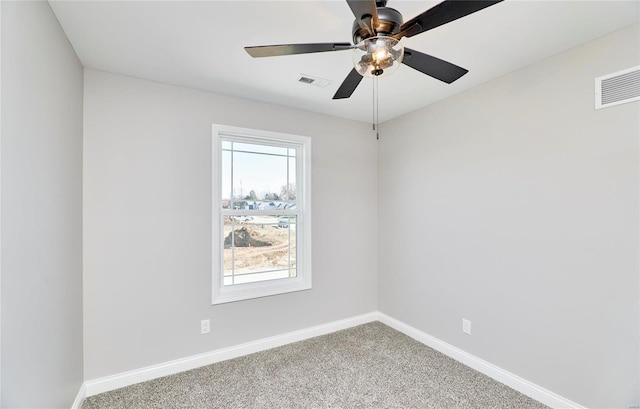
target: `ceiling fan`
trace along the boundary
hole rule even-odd
[[[446,83],[452,83],[468,72],[468,70],[443,60],[402,46],[399,41],[404,37],[411,37],[491,6],[504,0],[445,0],[406,22],[398,11],[386,6],[387,0],[346,0],[355,17],[352,29],[353,45],[349,43],[316,43],[273,45],[244,47],[252,57],[264,57],[346,50],[353,50],[354,67],[338,89],[333,99],[349,98],[362,80],[363,76],[378,77],[390,74],[402,63],[423,73]]]

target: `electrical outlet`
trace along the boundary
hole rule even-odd
[[[204,320],[201,320],[201,334],[205,334],[210,333],[210,320],[208,319]]]
[[[462,319],[462,332],[470,335],[471,333],[471,323],[470,321],[466,319]]]

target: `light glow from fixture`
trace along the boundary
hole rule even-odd
[[[394,72],[401,64],[404,54],[404,48],[400,42],[394,38],[382,36],[378,36],[368,38],[360,42],[354,47],[353,56],[354,67],[363,77],[384,77]]]

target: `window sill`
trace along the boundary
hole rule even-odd
[[[246,284],[239,284],[231,286],[223,286],[218,291],[213,294],[212,304],[214,305],[270,296],[300,291],[308,290],[312,288],[310,281],[299,278],[289,279],[274,280],[266,282],[261,282]]]

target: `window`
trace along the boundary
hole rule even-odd
[[[219,125],[213,125],[213,303],[217,304],[302,290],[311,288],[311,259],[310,168],[311,140],[307,137]]]

